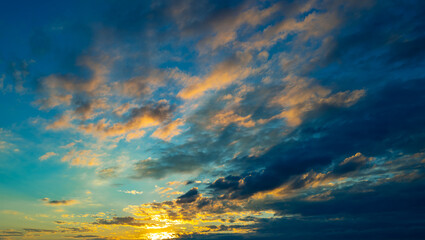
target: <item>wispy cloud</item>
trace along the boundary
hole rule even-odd
[[[39,160],[43,161],[48,159],[54,156],[57,156],[58,154],[54,152],[47,152],[47,153],[39,157]]]
[[[143,194],[143,191],[131,190],[119,190],[119,192],[130,194],[135,195],[139,195]]]
[[[78,204],[80,202],[77,200],[72,199],[66,200],[52,200],[48,198],[42,198],[44,199],[40,199],[48,205],[55,206],[66,206]]]

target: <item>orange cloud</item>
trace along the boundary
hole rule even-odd
[[[228,124],[234,123],[240,126],[247,127],[247,128],[256,126],[255,125],[255,121],[251,120],[251,115],[248,115],[243,117],[237,114],[232,111],[229,111],[225,112],[221,112],[212,117],[211,122],[212,125],[216,125],[224,127],[230,125]]]
[[[47,152],[47,153],[43,155],[40,157],[39,156],[39,160],[43,161],[46,160],[51,157],[58,155],[59,154],[57,154],[53,152]]]
[[[80,150],[82,151],[71,150],[71,151],[66,154],[66,155],[62,157],[61,161],[64,162],[69,162],[70,165],[75,166],[95,166],[100,165],[100,161],[99,158],[102,154],[97,154],[92,152],[92,150]]]
[[[329,105],[341,107],[349,107],[356,103],[361,98],[365,95],[365,90],[359,90],[339,92],[332,94],[330,89],[324,87],[314,83],[312,79],[306,79],[293,76],[290,75],[284,79],[286,85],[283,91],[274,98],[271,102],[271,104],[283,106],[283,111],[279,114],[265,121],[278,118],[285,118],[289,126],[297,126],[301,123],[305,113],[312,111],[323,105]]]
[[[157,138],[161,139],[165,141],[170,141],[173,137],[178,135],[181,133],[181,129],[177,128],[180,126],[184,125],[184,120],[180,119],[176,119],[176,120],[164,126],[157,129],[151,136]]]
[[[235,82],[236,81],[241,80],[259,71],[256,69],[247,67],[248,63],[252,60],[252,56],[248,53],[237,53],[235,56],[223,62],[218,64],[208,75],[199,82],[191,83],[186,87],[179,92],[178,96],[184,99],[191,99],[198,98],[205,92],[209,90],[214,90],[221,89]]]
[[[79,203],[79,201],[71,199],[69,200],[51,200],[48,198],[44,198],[40,200],[44,201],[47,205],[56,206],[66,206],[73,205]]]

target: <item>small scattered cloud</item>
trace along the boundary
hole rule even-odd
[[[135,195],[139,195],[143,194],[143,191],[131,190],[118,190],[118,192],[119,192]]]
[[[109,168],[105,168],[98,171],[97,174],[100,178],[106,179],[113,178],[117,177],[119,167],[109,167]]]
[[[8,215],[21,215],[22,213],[18,211],[12,210],[1,210],[0,213]]]
[[[67,162],[72,166],[96,166],[100,165],[100,160],[99,158],[103,155],[95,153],[91,150],[71,150],[64,156],[61,159],[62,162]]]
[[[54,152],[47,152],[47,153],[43,155],[40,157],[39,156],[39,160],[43,161],[48,159],[54,156],[57,156],[58,154]]]
[[[72,142],[70,143],[59,147],[62,148],[66,148],[64,149],[70,148],[74,146],[75,146],[76,143],[74,142]]]
[[[72,199],[66,200],[52,200],[48,198],[42,198],[44,199],[40,199],[46,204],[52,206],[68,206],[77,204],[80,202],[77,200]]]

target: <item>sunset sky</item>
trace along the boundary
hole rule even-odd
[[[0,240],[32,239],[37,240],[80,239],[94,240],[173,239],[316,239],[425,239],[425,0],[357,0],[237,1],[223,0],[129,1],[120,0],[24,1],[16,0],[0,2]]]

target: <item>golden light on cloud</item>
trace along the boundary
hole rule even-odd
[[[148,239],[150,240],[154,240],[171,239],[176,238],[176,235],[174,233],[166,232],[160,232],[158,233],[151,233],[147,234]]]

